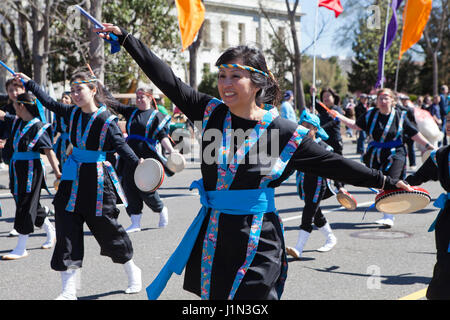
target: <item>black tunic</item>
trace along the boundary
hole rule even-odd
[[[426,295],[428,299],[450,299],[450,219],[450,201],[446,200],[444,208],[440,212],[435,224],[435,238],[437,253],[437,260],[434,268],[433,277],[429,285]],[[430,180],[439,181],[442,187],[447,193],[450,192],[450,174],[449,170],[450,160],[449,162],[450,144],[437,150],[436,155],[436,164],[430,156],[417,172],[407,177],[406,181],[412,185],[419,185]]]
[[[396,147],[394,152],[388,148],[381,148],[380,157],[372,154],[377,150],[373,147],[368,146],[363,158],[364,163],[368,166],[380,170],[394,178],[402,178],[405,173],[406,156],[407,152],[403,143],[405,134],[410,137],[417,135],[418,131],[416,128],[409,120],[406,115],[403,124],[403,132],[399,137],[402,141],[401,145]],[[369,110],[357,119],[356,125],[368,134],[370,134],[371,126],[377,112],[378,116],[374,124],[372,134],[372,141],[380,142],[389,119],[390,115],[391,114],[385,115],[374,108]],[[394,108],[395,115],[391,126],[383,142],[391,142],[395,140],[397,135],[402,114],[401,110]],[[390,159],[393,163],[389,166]]]
[[[74,212],[96,212],[97,190],[97,167],[96,163],[82,163],[79,174],[79,185]],[[108,127],[104,145],[100,150],[111,154],[117,151],[126,161],[134,170],[137,165],[139,160],[126,143],[121,131],[116,122],[112,121]],[[34,81],[31,80],[26,83],[26,88],[34,93],[35,96],[41,101],[43,105],[56,114],[63,117],[65,122],[70,124],[70,117],[75,105],[66,105],[58,102],[52,99],[44,92],[39,87]],[[86,149],[97,151],[99,147],[99,137],[104,122],[111,114],[108,110],[99,114],[93,123],[87,138]],[[103,212],[110,212],[116,209],[116,204],[117,196],[111,178],[104,166],[104,179]],[[54,200],[55,209],[64,210],[70,197],[72,186],[72,181],[64,180],[60,184]],[[80,107],[75,113],[70,138],[71,142],[74,147],[78,147],[76,140],[76,135],[78,122],[82,121],[81,127],[83,132],[90,118],[91,114],[83,113]]]
[[[277,299],[274,288],[282,286],[281,271],[286,259],[282,227],[277,215],[273,212],[264,214],[262,229],[256,255],[236,294],[234,299]],[[319,146],[310,138],[304,137],[288,164],[281,177],[269,183],[268,187],[273,188],[278,186],[296,170],[307,172],[361,186],[381,187],[384,179],[382,173],[328,151]],[[206,107],[213,97],[196,91],[181,81],[166,64],[159,59],[142,43],[122,29],[123,35],[118,39],[154,84],[193,122],[202,121]],[[220,216],[217,243],[212,269],[210,299],[226,299],[231,287],[237,271],[245,259],[249,234],[253,215],[232,215],[224,214]],[[200,270],[203,242],[209,218],[206,217],[186,267],[184,288],[200,296]],[[258,188],[267,168],[259,162],[250,164],[247,154],[243,162],[238,168],[236,175],[229,189],[233,190]],[[286,146],[298,124],[277,116],[266,130],[278,130],[278,141],[271,141],[272,135],[268,133],[268,156],[271,156],[271,144],[276,142],[279,147],[275,152],[279,152]],[[206,163],[202,156],[201,170],[205,191],[216,190],[217,176],[217,163]],[[222,132],[224,119],[229,109],[225,104],[221,103],[216,108],[209,119],[206,129],[216,129]],[[248,130],[255,127],[257,122],[239,117],[231,113],[232,129]],[[202,150],[214,153],[222,138],[211,141],[202,140]],[[385,187],[393,188],[397,180],[387,178]]]
[[[143,159],[150,158],[157,159],[164,164],[159,155],[155,151],[150,148],[146,142],[142,140],[129,138],[130,136],[135,135],[160,142],[163,139],[169,135],[168,122],[161,128],[157,131],[158,127],[165,121],[166,115],[152,108],[145,110],[139,110],[138,108],[122,104],[114,99],[110,94],[109,97],[109,106],[124,117],[126,121],[126,130],[128,135],[127,142],[128,144],[138,157]],[[149,127],[146,136],[146,126],[150,118],[155,111],[156,113]],[[170,170],[164,167],[169,176],[174,174]],[[120,164],[119,167],[123,167]]]
[[[68,135],[69,133],[69,125],[65,122],[63,117],[55,115],[54,120],[54,132],[60,134],[57,139],[57,140],[53,146],[54,151],[59,162],[60,169],[67,158],[66,151],[70,144],[70,140]]]
[[[38,212],[40,195],[42,187],[45,187],[44,173],[44,169],[40,159],[35,159],[31,160],[11,160],[10,167],[10,190],[14,197],[16,204],[16,211],[14,227],[20,234],[28,234],[33,232]],[[38,133],[44,125],[42,122],[38,121],[30,127],[28,131],[21,137],[14,152],[26,152],[30,151],[37,152],[44,154],[44,149],[51,149],[52,147],[50,136],[52,131],[50,126],[42,133],[36,141],[32,141],[37,137]],[[6,136],[13,147],[13,141],[18,131],[23,129],[28,123],[13,115],[7,114],[4,119],[5,130],[10,133]],[[32,171],[32,180],[30,182],[29,175]],[[29,172],[30,164],[32,160],[32,170]],[[30,148],[29,147],[32,142],[35,144]]]
[[[12,141],[12,139],[7,139],[7,138],[9,134],[8,130],[3,122],[0,122],[0,137],[7,140],[1,153],[3,159],[6,164],[9,164],[9,162],[13,152]],[[8,103],[0,108],[0,109],[9,114],[14,115],[16,114],[15,109],[13,105],[13,103]]]
[[[338,119],[333,119],[329,113],[321,106],[316,102],[316,110],[318,111],[321,125],[321,127],[325,130],[329,137],[326,143],[331,146],[336,153],[342,155],[343,143],[341,133],[341,121]],[[343,114],[342,110],[339,106],[334,105],[330,109],[335,111],[341,114]]]

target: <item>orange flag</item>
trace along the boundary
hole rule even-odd
[[[432,0],[407,0],[403,14],[403,35],[402,39],[400,52],[399,57],[399,61],[404,53],[412,46],[419,41],[422,35],[429,18],[430,13],[432,8]]]
[[[204,20],[205,8],[201,0],[176,0],[176,5],[178,13],[178,18],[181,35],[182,45],[182,51],[183,51],[192,44]]]

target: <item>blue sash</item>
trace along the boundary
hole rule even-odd
[[[139,135],[128,135],[126,139],[126,143],[127,142],[130,140],[137,140],[147,142],[154,146],[156,146],[158,143],[158,141],[153,139],[147,138],[143,136]]]
[[[274,188],[237,190],[215,191],[205,191],[203,184],[203,180],[198,180],[191,183],[190,190],[198,189],[202,206],[198,214],[188,229],[180,243],[163,268],[155,279],[146,289],[149,300],[157,299],[164,289],[173,272],[181,274],[188,260],[193,247],[200,231],[201,226],[208,212],[209,207],[220,211],[221,213],[237,215],[246,215],[261,214],[267,212],[275,212],[274,192]]]
[[[40,152],[28,151],[26,152],[14,152],[12,156],[11,160],[29,160],[40,159]]]
[[[81,163],[91,163],[102,162],[106,160],[106,152],[98,151],[86,150],[80,149],[74,146],[72,153],[68,158],[64,164],[63,167],[61,180],[76,180],[78,175],[78,165]]]
[[[403,144],[401,139],[397,139],[397,140],[386,142],[382,142],[372,141],[368,144],[368,148],[372,147],[386,149],[396,148],[397,147],[402,146],[402,144]]]

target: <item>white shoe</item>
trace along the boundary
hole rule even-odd
[[[286,253],[295,258],[298,259],[301,257],[303,250],[304,246],[306,243],[310,235],[310,233],[302,229],[300,229],[296,246],[294,248],[290,247],[286,247]]]
[[[77,288],[77,275],[78,269],[67,269],[69,270],[60,272],[62,281],[62,286],[63,290],[62,293],[54,300],[77,300],[76,292]]]
[[[162,228],[168,225],[168,211],[167,207],[164,207],[160,213],[159,228]]]
[[[2,257],[3,260],[15,260],[27,257],[28,255],[28,253],[26,249],[25,251],[24,251],[20,253],[16,253],[13,251],[8,254],[7,254],[3,256]]]
[[[3,256],[2,257],[3,260],[15,260],[23,258],[28,256],[28,253],[26,249],[26,243],[28,239],[28,235],[18,234],[18,242],[16,246],[10,253]]]
[[[9,232],[8,237],[15,237],[19,235],[19,233],[14,229],[13,229]]]
[[[141,278],[142,274],[141,269],[134,264],[133,260],[129,260],[128,262],[123,265],[128,278],[128,287],[125,291],[126,294],[131,294],[140,292],[142,288],[142,282]]]
[[[383,218],[376,221],[375,222],[375,223],[388,227],[392,227],[394,224],[394,219],[393,215],[389,214],[384,214]]]
[[[131,214],[130,217],[132,223],[131,224],[126,230],[127,233],[141,232],[141,227],[140,223],[142,215],[143,214]]]
[[[325,243],[321,248],[317,249],[317,251],[322,252],[327,252],[331,250],[337,243],[337,239],[333,233],[330,226],[328,222],[322,227],[318,229],[324,234],[326,238],[326,242]]]
[[[47,239],[41,247],[43,249],[48,249],[53,248],[56,243],[56,233],[55,228],[48,218],[45,218],[44,222],[43,227],[47,235]]]

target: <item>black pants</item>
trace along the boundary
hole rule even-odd
[[[14,228],[18,233],[27,235],[34,232],[34,226],[41,228],[46,217],[45,209],[42,207],[39,201],[41,193],[41,189],[43,181],[43,173],[35,170],[31,193],[21,192],[18,195],[14,197],[16,206],[15,218],[14,223]],[[11,183],[11,193],[14,193],[13,180]]]
[[[20,209],[25,204],[27,197],[22,197],[20,197],[21,203],[17,206],[18,210],[16,212],[14,223],[14,228],[18,233],[27,235],[34,232],[34,227],[41,228],[47,215],[45,210],[40,203],[37,203],[37,208],[35,204],[30,210],[25,211]]]
[[[68,267],[82,267],[82,262],[84,255],[84,239],[83,226],[85,221],[101,248],[100,254],[111,258],[113,262],[123,264],[133,258],[133,249],[131,241],[123,227],[118,223],[117,219],[119,211],[117,208],[110,212],[103,212],[102,216],[96,216],[94,211],[83,214],[56,209],[55,219],[57,243],[52,256],[51,265],[52,269],[59,271],[66,271]]]
[[[154,212],[161,212],[164,207],[164,205],[159,196],[158,192],[143,192],[138,189],[135,184],[134,179],[134,175],[124,175],[122,180],[123,184],[123,189],[127,199],[128,205],[126,208],[126,211],[129,216],[142,213],[144,203]]]
[[[313,228],[312,224],[319,228],[323,227],[327,222],[327,221],[320,208],[320,203],[323,198],[327,188],[325,179],[322,180],[322,185],[315,203],[314,198],[316,191],[317,185],[317,181],[318,177],[314,177],[307,175],[305,175],[303,187],[304,197],[304,201],[305,203],[303,209],[301,222],[300,229],[304,230],[310,233],[312,232]],[[300,190],[298,190],[299,196],[301,198]]]
[[[414,146],[414,140],[410,139],[406,139],[406,143],[408,150],[409,165],[411,166],[415,166],[416,164],[416,158]]]
[[[448,252],[450,241],[450,205],[447,204],[443,212],[440,213],[438,218],[437,218],[435,230],[435,237],[437,253],[437,260],[433,272],[433,276],[426,293],[427,299],[434,300],[450,300],[450,252]]]

